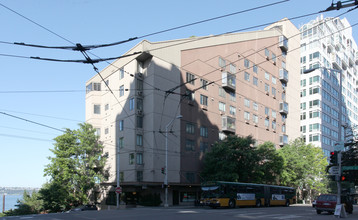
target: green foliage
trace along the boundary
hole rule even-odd
[[[284,160],[284,168],[280,180],[281,184],[289,186],[294,187],[302,191],[306,191],[310,192],[308,196],[312,198],[311,199],[321,193],[326,193],[328,181],[327,181],[325,168],[328,165],[327,160],[323,153],[321,148],[316,147],[310,144],[306,145],[301,139],[297,139],[290,144],[284,146],[279,152]]]
[[[281,171],[283,163],[283,160],[278,153],[272,143],[266,143],[258,147],[253,147],[255,141],[251,136],[245,137],[229,136],[221,142],[214,145],[210,152],[207,153],[204,159],[204,168],[201,176],[207,181],[213,181],[218,180],[225,181],[242,182],[265,183],[274,183]]]
[[[72,131],[68,128],[64,134],[55,138],[54,149],[51,150],[55,156],[53,157],[49,157],[50,162],[45,169],[45,176],[51,177],[51,181],[40,190],[41,195],[44,201],[44,207],[52,212],[59,211],[75,206],[87,203],[90,199],[91,194],[94,189],[99,186],[100,182],[104,180],[107,175],[105,168],[106,156],[103,155],[103,146],[98,142],[98,138],[95,134],[95,129],[89,124],[83,123],[85,124],[79,124],[80,128],[77,130]]]
[[[160,198],[160,194],[155,193],[153,194],[148,194],[144,195],[139,198],[139,204],[143,206],[159,206],[162,202]]]
[[[25,190],[23,194],[23,199],[16,201],[18,202],[17,207],[16,209],[9,209],[11,210],[5,212],[4,215],[7,216],[27,215],[30,214],[38,214],[43,211],[43,201],[40,197],[40,194],[34,191],[30,194],[28,194]]]

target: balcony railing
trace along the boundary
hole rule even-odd
[[[235,122],[235,118],[233,118],[229,116],[222,116],[222,131],[224,132],[235,133],[236,129]]]
[[[236,88],[236,80],[235,75],[228,72],[222,72],[222,87],[227,89],[234,90],[235,92]]]
[[[279,46],[282,50],[287,51],[288,49],[288,39],[284,36],[283,35],[279,37]]]
[[[288,113],[288,103],[283,101],[282,100],[279,104],[280,113],[283,114],[287,115]]]
[[[286,135],[280,135],[279,139],[280,139],[279,141],[279,145],[283,146],[288,144],[288,136]]]
[[[279,77],[280,81],[287,83],[288,81],[288,71],[286,69],[282,68],[280,69],[279,70]]]

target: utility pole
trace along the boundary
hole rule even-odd
[[[3,196],[3,204],[2,211],[4,214],[5,210],[5,197],[6,193],[4,193]]]

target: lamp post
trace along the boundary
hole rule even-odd
[[[165,169],[164,173],[165,177],[164,179],[165,195],[165,200],[164,207],[168,207],[169,206],[168,203],[168,130],[169,126],[173,123],[175,119],[179,119],[183,117],[182,115],[179,115],[174,118],[166,125],[165,136],[165,153],[166,151],[165,158]]]
[[[303,71],[304,75],[305,74],[312,72],[317,69],[323,69],[332,71],[339,72],[340,76],[339,77],[339,94],[338,99],[339,97],[339,112],[338,117],[339,115],[338,124],[339,131],[338,134],[338,143],[335,145],[340,145],[340,143],[343,143],[343,148],[344,146],[344,139],[342,142],[342,131],[341,133],[342,125],[342,77],[343,71],[341,70],[333,69],[322,67],[316,67],[318,68],[314,68]],[[341,205],[341,184],[340,180],[341,172],[341,148],[340,150],[339,148],[337,157],[338,169],[338,178],[336,175],[337,187],[337,206],[340,205]],[[343,208],[344,210],[344,206],[342,206]]]

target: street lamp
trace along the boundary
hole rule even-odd
[[[339,72],[340,76],[339,77],[339,114],[338,125],[339,129],[338,136],[338,143],[335,144],[339,146],[342,141],[342,134],[341,130],[342,126],[342,78],[343,72],[342,70],[332,69],[324,67],[317,67],[312,69],[304,70],[303,73],[306,74],[314,71],[317,69],[323,69],[332,71]],[[339,148],[337,157],[338,163],[338,178],[336,178],[337,184],[337,205],[341,205],[341,183],[339,177],[340,179],[341,173],[341,151]],[[343,148],[344,146],[344,139],[343,141]]]
[[[166,150],[165,148],[166,153],[165,164],[165,170],[164,174],[165,176],[164,180],[165,194],[165,202],[164,207],[168,207],[169,206],[168,203],[168,130],[169,126],[173,123],[175,119],[179,119],[183,117],[182,115],[179,115],[174,118],[166,125],[165,136],[165,144]]]

